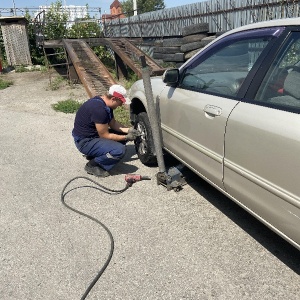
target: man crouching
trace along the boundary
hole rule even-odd
[[[102,96],[96,96],[84,102],[77,112],[75,117],[74,126],[72,133],[76,147],[80,152],[84,154],[89,161],[85,166],[86,173],[101,177],[106,177],[110,175],[109,172],[123,157],[126,151],[125,145],[127,141],[133,141],[139,136],[139,132],[132,127],[130,128],[126,127],[117,121],[114,117],[113,110],[122,105],[126,102],[126,90],[123,86],[115,84],[110,87],[108,93]]]

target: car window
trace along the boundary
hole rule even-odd
[[[203,61],[201,55],[199,58],[199,62],[195,61],[186,68],[183,73],[180,87],[197,91],[211,93],[229,97],[235,97],[237,94],[244,80],[252,68],[259,56],[272,38],[273,37],[264,35],[259,37],[253,36],[235,39],[226,42],[222,45],[214,48],[218,50],[212,50]]]
[[[254,99],[259,104],[265,105],[285,110],[300,110],[300,85],[299,87],[300,79],[300,32],[292,32],[281,50],[275,58],[260,87]]]

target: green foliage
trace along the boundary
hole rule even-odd
[[[78,101],[71,99],[67,99],[67,100],[56,102],[58,103],[50,105],[52,106],[52,107],[55,111],[59,111],[67,114],[69,113],[73,113],[77,112],[80,107],[83,104]]]
[[[66,100],[60,101],[50,106],[56,111],[62,112],[68,114],[72,113],[76,113],[82,104],[81,102],[72,99],[68,99]],[[121,123],[126,126],[131,126],[130,122],[129,111],[127,107],[123,106],[121,106],[114,110],[114,115],[116,120],[117,120]]]
[[[43,51],[41,47],[37,47],[36,42],[34,25],[31,20],[32,20],[32,18],[27,10],[25,14],[25,18],[27,19],[28,23],[27,29],[28,33],[29,45],[31,56],[32,63],[35,65],[37,64],[40,65],[44,65],[44,56]]]
[[[102,33],[101,29],[96,19],[92,18],[88,14],[82,19],[76,20],[74,24],[70,25],[68,13],[64,12],[61,0],[51,3],[49,10],[46,11],[45,16],[45,22],[42,27],[33,23],[34,17],[30,15],[28,11],[26,11],[25,16],[29,23],[27,28],[29,37],[30,52],[33,64],[46,65],[45,57],[42,46],[38,46],[36,43],[36,34],[35,30],[38,28],[39,33],[46,39],[44,40],[67,38],[77,38],[100,37]],[[54,53],[62,53],[62,54],[48,56],[51,58],[51,64],[61,63],[66,61],[62,48],[58,49],[54,49]],[[101,55],[100,59],[105,59],[104,64],[109,61],[109,65],[114,65],[112,56],[106,53],[105,48],[101,47],[98,51]],[[0,53],[5,53],[0,31]]]
[[[16,66],[15,68],[15,72],[20,73],[24,72],[28,72],[30,70],[26,68],[26,67],[22,65],[20,66]]]
[[[46,68],[44,67],[36,66],[32,65],[34,66],[29,66],[19,65],[21,66],[16,66],[15,68],[15,72],[18,73],[26,72],[41,71],[45,71]]]
[[[137,8],[138,14],[140,14],[157,10],[164,9],[165,7],[164,0],[137,0]],[[122,11],[128,16],[132,16],[133,14],[133,1],[131,0],[125,0],[121,2],[122,4]]]
[[[124,82],[124,86],[126,89],[130,89],[130,88],[133,84],[135,82],[139,79],[137,74],[135,73],[130,69],[128,71],[128,75],[129,75],[127,80]]]
[[[2,61],[2,65],[3,67],[3,62],[6,60],[5,53],[4,41],[3,40],[2,30],[0,28],[0,60]]]
[[[63,77],[59,76],[58,76],[53,79],[55,80],[52,80],[50,84],[50,88],[52,91],[57,90],[58,90],[60,86],[64,83],[65,83],[65,79]]]
[[[68,14],[63,12],[62,7],[62,2],[61,0],[57,0],[55,3],[51,3],[49,10],[47,10],[46,15],[46,23],[44,29],[44,35],[46,39],[56,39],[63,38],[68,35],[67,34],[67,28]]]
[[[107,69],[114,69],[115,67],[115,62],[114,57],[112,52],[107,50],[106,47],[102,46],[96,46],[98,47],[93,47],[92,49],[94,52],[105,66],[106,66]]]
[[[83,38],[96,37],[100,37],[101,35],[101,30],[99,24],[98,24],[96,19],[86,16],[85,18],[75,21],[75,22],[68,31],[68,37],[71,38]]]
[[[4,89],[14,84],[13,83],[12,81],[8,81],[1,78],[0,79],[0,90]]]
[[[117,121],[126,126],[131,126],[130,122],[129,109],[127,107],[123,106],[118,106],[114,111],[114,116]]]
[[[46,19],[42,32],[46,40],[47,39],[57,39],[62,38],[66,36],[66,30],[68,15],[62,11],[62,1],[58,0],[50,5],[50,9],[46,12],[45,21]],[[36,38],[35,25],[33,21],[32,23],[33,18],[27,10],[24,17],[29,21],[27,28],[28,32],[30,49],[32,62],[34,64],[45,65],[45,58],[44,53],[42,47],[36,45]],[[53,63],[59,63],[62,58],[63,57],[57,56],[58,62],[56,61]],[[61,49],[55,49],[55,52],[61,52]]]

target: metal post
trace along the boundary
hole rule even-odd
[[[145,60],[145,56],[141,56],[140,59],[141,59],[142,67],[142,74],[145,92],[147,103],[147,107],[149,119],[153,136],[153,138],[157,160],[160,174],[161,173],[165,173],[166,171],[165,165],[163,157],[161,138],[161,133],[159,124],[155,107],[150,77],[150,72]]]
[[[145,94],[147,102],[147,111],[151,127],[153,139],[159,171],[156,175],[157,180],[157,184],[161,184],[167,187],[168,191],[172,190],[179,191],[186,182],[181,172],[178,168],[174,167],[170,168],[167,172],[166,170],[163,153],[162,144],[162,134],[155,105],[153,98],[152,85],[151,87],[150,71],[146,63],[145,56],[141,56],[142,72]],[[179,167],[182,168],[182,166]]]
[[[16,10],[15,1],[13,0],[14,14],[15,17],[16,15]]]
[[[133,0],[133,6],[134,16],[137,15],[137,0]]]

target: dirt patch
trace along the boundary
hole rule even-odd
[[[16,111],[23,111],[42,114],[51,115],[58,113],[52,109],[51,104],[57,103],[59,101],[70,99],[76,100],[82,102],[88,99],[88,95],[82,85],[78,84],[70,86],[66,81],[60,83],[57,90],[51,90],[50,85],[50,81],[48,73],[38,71],[26,72],[21,73],[11,72],[1,75],[2,79],[13,82],[13,85],[3,90],[0,90],[0,108],[4,108]]]

